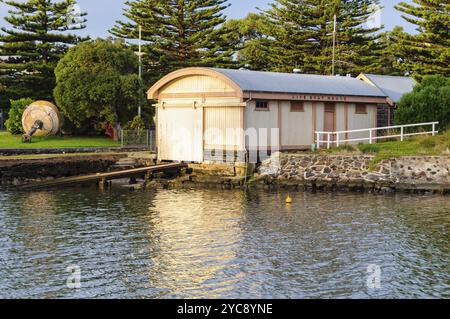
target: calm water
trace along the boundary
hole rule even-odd
[[[0,193],[0,297],[79,298],[342,298],[450,298],[449,240],[450,236],[450,197],[428,196],[383,196],[348,194],[293,194],[294,204],[288,208],[284,203],[285,193],[202,190],[163,190],[130,192],[118,189],[100,194],[94,189],[65,189],[25,193]],[[66,288],[67,266],[80,266],[82,288],[77,290]],[[372,264],[381,267],[381,289],[369,289],[367,267]]]

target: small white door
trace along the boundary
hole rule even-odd
[[[158,108],[158,158],[161,160],[177,161],[194,162],[203,162],[203,108],[168,106],[163,108]]]

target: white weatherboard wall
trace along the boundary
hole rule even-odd
[[[376,127],[377,113],[377,106],[375,105],[367,104],[367,114],[356,114],[356,104],[348,104],[348,130],[353,130],[373,128]],[[369,138],[370,133],[366,132],[360,132],[358,133],[349,133],[347,138],[345,136],[342,138],[350,139]],[[350,144],[368,143],[368,141],[353,142]]]
[[[335,112],[335,131],[345,131],[363,129],[373,128],[377,126],[377,106],[372,104],[367,104],[367,113],[361,114],[356,113],[356,103],[336,103]],[[316,111],[316,131],[325,131],[324,126],[324,103],[315,103]],[[369,132],[359,132],[355,133],[340,134],[338,139],[342,140],[365,138],[369,138]],[[323,134],[319,137],[322,141],[326,141],[327,137],[327,134]],[[368,141],[357,141],[346,144],[350,144],[367,143]],[[332,136],[332,140],[334,140],[335,136]]]
[[[345,124],[346,123],[345,116],[346,116],[345,111],[345,107],[346,107],[345,103],[336,103],[336,131],[341,131],[346,129]]]
[[[287,149],[292,148],[301,148],[308,147],[313,141],[313,115],[312,102],[304,102],[304,112],[291,112],[291,104],[288,100],[281,103],[282,111],[282,146]]]
[[[205,115],[205,138],[204,142],[205,149],[213,150],[214,149],[233,150],[240,151],[244,149],[242,124],[243,122],[243,111],[242,107],[236,107],[207,107],[204,109]]]
[[[249,101],[245,109],[245,130],[247,134],[247,150],[256,150],[258,145],[261,150],[271,146],[278,146],[279,142],[279,135],[275,136],[271,139],[272,129],[278,129],[278,101],[269,101],[269,111],[263,111],[255,110],[256,106],[256,101]]]
[[[324,112],[325,106],[324,108],[324,103],[320,102],[316,102],[314,105],[316,114],[316,131],[323,131],[324,129]]]

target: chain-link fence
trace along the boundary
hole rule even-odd
[[[147,148],[151,151],[156,151],[155,134],[155,130],[120,130],[120,139],[122,147],[143,147]]]
[[[3,115],[7,112],[3,112],[2,108],[1,110],[0,108],[0,131],[4,130],[5,129],[4,124],[5,118],[3,117],[7,117]]]

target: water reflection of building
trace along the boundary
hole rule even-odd
[[[136,192],[110,191],[103,193],[82,189],[63,191],[0,194],[0,231],[0,294],[30,297],[82,297],[86,298],[131,297],[250,298],[353,297],[387,297],[442,296],[448,276],[448,221],[449,201],[445,197],[423,196],[380,196],[356,194],[291,193],[295,203],[287,207],[284,202],[287,193],[204,190],[163,190]],[[65,287],[66,267],[75,263],[82,268],[82,288],[77,295]],[[369,292],[366,287],[367,267],[370,263],[382,267],[382,290]]]
[[[151,259],[153,265],[148,274],[150,283],[153,287],[162,289],[167,295],[188,296],[197,290],[196,295],[210,298],[219,297],[219,293],[233,288],[233,284],[239,280],[239,273],[227,275],[226,271],[234,271],[227,268],[227,264],[231,264],[236,255],[242,235],[241,227],[244,216],[245,194],[241,192],[225,192],[221,194],[221,198],[217,199],[217,192],[205,190],[197,191],[180,192],[175,194],[165,192],[156,196],[151,208],[151,212],[148,217],[148,235],[153,246],[153,251]],[[209,286],[214,287],[214,293],[206,294]]]

